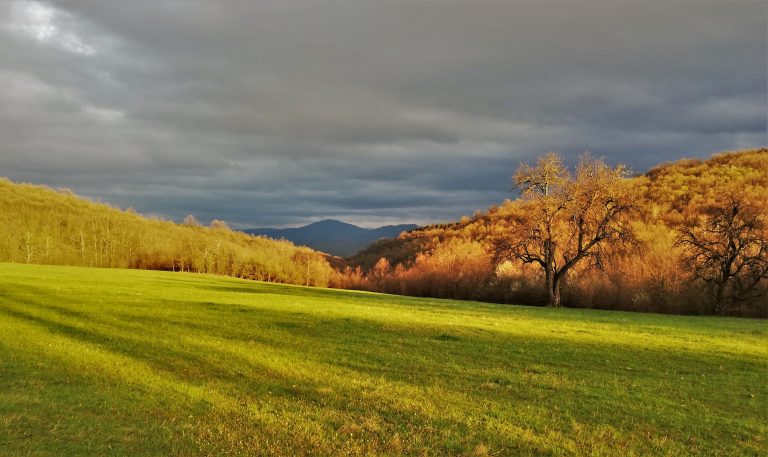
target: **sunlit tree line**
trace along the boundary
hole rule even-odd
[[[398,239],[378,242],[354,258],[333,279],[338,286],[435,297],[473,299],[510,303],[694,314],[768,315],[768,149],[719,154],[708,160],[684,160],[658,166],[642,176],[628,177],[629,170],[584,155],[574,168],[567,167],[556,153],[543,156],[535,165],[522,164],[512,178],[521,196],[452,224],[433,225],[402,234]]]
[[[191,215],[179,224],[85,200],[67,191],[0,180],[0,261],[11,262],[151,269],[205,273],[282,283],[361,289],[411,295],[537,305],[564,306],[691,314],[768,315],[768,149],[719,154],[706,161],[688,159],[658,166],[643,175],[629,177],[629,170],[585,155],[571,168],[556,154],[543,155],[535,164],[522,164],[512,178],[520,197],[452,223],[432,225],[407,232],[396,239],[379,241],[350,260],[333,259],[334,270],[325,255],[283,240],[273,240],[233,231],[222,220],[203,226]]]
[[[61,191],[0,179],[0,261],[12,262],[149,269],[197,272],[284,283],[327,286],[332,270],[322,254],[283,240],[277,241],[233,231],[222,221],[214,221],[206,228],[190,215],[182,224],[144,217],[131,210],[122,211],[107,205],[87,201],[65,190]]]

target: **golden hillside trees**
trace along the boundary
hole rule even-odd
[[[192,216],[188,216],[183,224],[144,217],[131,210],[122,211],[107,205],[90,202],[67,191],[56,191],[46,187],[14,183],[0,177],[0,261],[13,262],[167,270],[197,272],[292,284],[327,285],[332,271],[323,255],[308,248],[298,247],[287,241],[277,241],[233,231],[220,221],[214,221],[211,228],[204,227]]]
[[[605,177],[577,192],[582,198],[596,191],[597,200],[583,199],[578,206],[563,191],[577,178],[579,170],[572,176],[566,173],[561,161],[551,157],[541,166],[521,167],[516,177],[529,196],[508,201],[456,222],[426,226],[401,234],[398,238],[378,242],[348,261],[348,274],[358,270],[358,276],[345,281],[356,287],[374,289],[359,273],[368,271],[379,258],[384,257],[394,266],[383,283],[385,291],[418,295],[475,299],[506,303],[543,305],[554,300],[553,274],[548,288],[546,274],[546,244],[548,240],[555,255],[551,269],[553,273],[583,253],[560,278],[560,302],[562,306],[689,314],[715,313],[716,287],[695,274],[695,264],[690,258],[692,247],[678,241],[688,228],[700,237],[713,219],[709,209],[723,202],[723,196],[736,195],[755,211],[742,214],[768,214],[768,148],[717,154],[708,160],[688,159],[660,165],[641,176],[621,177],[627,170],[602,164]],[[740,268],[741,280],[731,277],[723,292],[724,304],[717,312],[735,315],[768,316],[768,296],[762,293],[768,285],[768,278],[759,278],[755,254],[750,254],[753,260]],[[438,257],[456,259],[453,265],[472,265],[472,281],[463,281],[456,290],[444,286],[450,274],[431,266],[439,264]],[[459,247],[468,243],[486,252],[480,255]],[[552,235],[550,239],[542,221],[551,221]],[[528,253],[543,261],[524,262]],[[596,177],[594,165],[582,172]],[[596,238],[600,239],[588,251],[583,248]],[[601,216],[608,216],[609,224],[600,226]],[[604,197],[614,193],[620,198],[610,200]],[[580,230],[578,214],[585,214]]]

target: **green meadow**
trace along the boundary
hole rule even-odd
[[[768,324],[760,320],[713,317],[694,317],[496,305],[271,284],[196,274],[112,269],[0,264],[0,456],[270,455],[644,455],[765,455],[768,417]]]

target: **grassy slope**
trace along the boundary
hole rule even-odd
[[[217,455],[227,453],[275,455],[367,454],[616,455],[748,455],[766,452],[768,327],[763,320],[666,316],[563,309],[546,309],[420,299],[249,282],[233,279],[181,273],[0,264],[0,455]]]

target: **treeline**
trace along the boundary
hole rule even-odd
[[[204,227],[189,215],[182,224],[143,216],[130,209],[123,211],[107,205],[86,200],[67,190],[56,190],[42,186],[18,184],[0,177],[0,261],[11,262],[147,269],[198,272],[283,283],[322,286],[327,286],[333,270],[322,254],[305,247],[298,247],[287,241],[254,236],[230,230],[222,221],[214,221],[210,227]]]
[[[0,178],[0,261],[199,272],[284,283],[369,290],[409,295],[511,303],[690,314],[768,315],[768,149],[719,154],[706,161],[688,159],[661,165],[641,176],[627,177],[627,170],[586,156],[571,170],[554,153],[543,157],[534,165],[522,165],[513,177],[522,196],[453,223],[427,226],[401,234],[397,239],[379,241],[349,260],[331,259],[337,269],[331,268],[325,255],[283,240],[273,240],[230,230],[224,222],[216,221],[206,228],[190,216],[181,225],[89,201],[67,191],[13,182]]]
[[[454,223],[428,226],[401,234],[399,238],[375,243],[340,267],[331,284],[337,286],[411,295],[535,305],[547,305],[685,314],[721,314],[768,317],[768,226],[768,149],[717,154],[707,161],[686,159],[658,166],[642,176],[627,177],[625,170],[588,158],[572,172],[554,157],[542,158],[536,166],[523,166],[514,177],[523,196]]]

